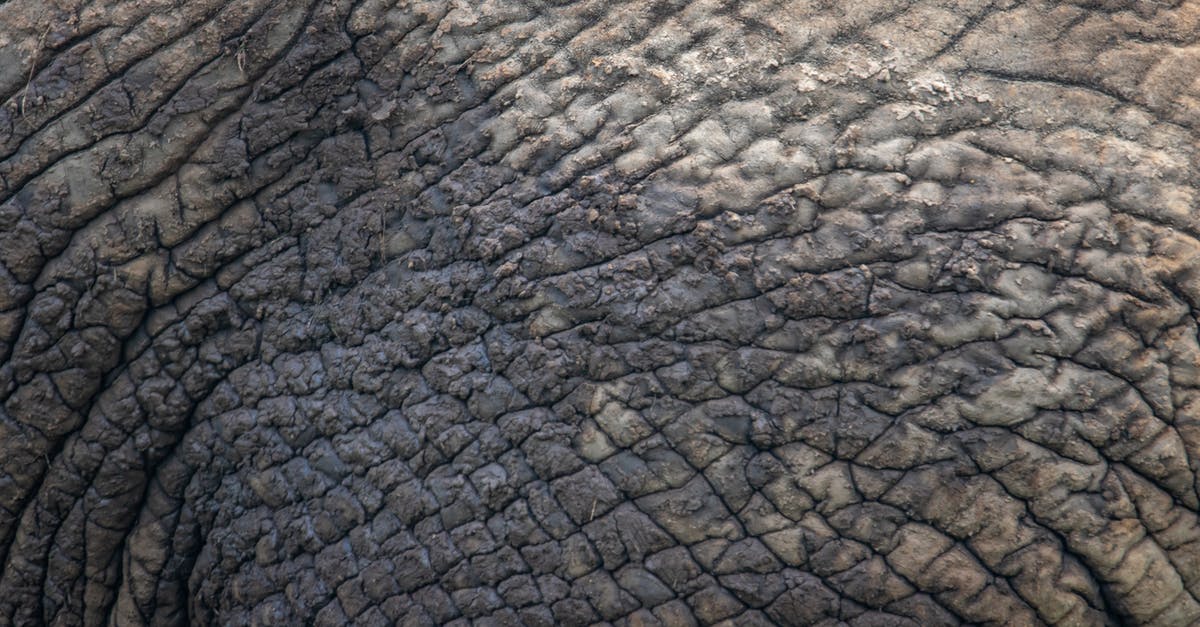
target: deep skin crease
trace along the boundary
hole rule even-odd
[[[1186,625],[1200,623],[1200,198],[1200,2],[828,1],[488,0],[0,0],[0,625],[934,625]]]

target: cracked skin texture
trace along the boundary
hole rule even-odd
[[[1200,3],[1121,1],[658,1],[6,0],[0,13],[0,624],[633,625],[1187,625],[1200,623],[1200,246],[1199,241]]]

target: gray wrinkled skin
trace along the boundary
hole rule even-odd
[[[0,0],[0,624],[5,625],[518,625],[1188,625],[1200,622],[1200,198],[1200,2],[1139,1],[507,0]]]

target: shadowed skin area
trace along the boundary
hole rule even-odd
[[[588,625],[1188,625],[1200,622],[1200,242],[1200,2],[817,1],[79,0],[0,0],[0,625]]]

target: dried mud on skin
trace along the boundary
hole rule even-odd
[[[1188,625],[1200,622],[1200,357],[1197,310],[1200,305],[1200,2],[617,1],[0,0],[0,624],[635,625]]]

